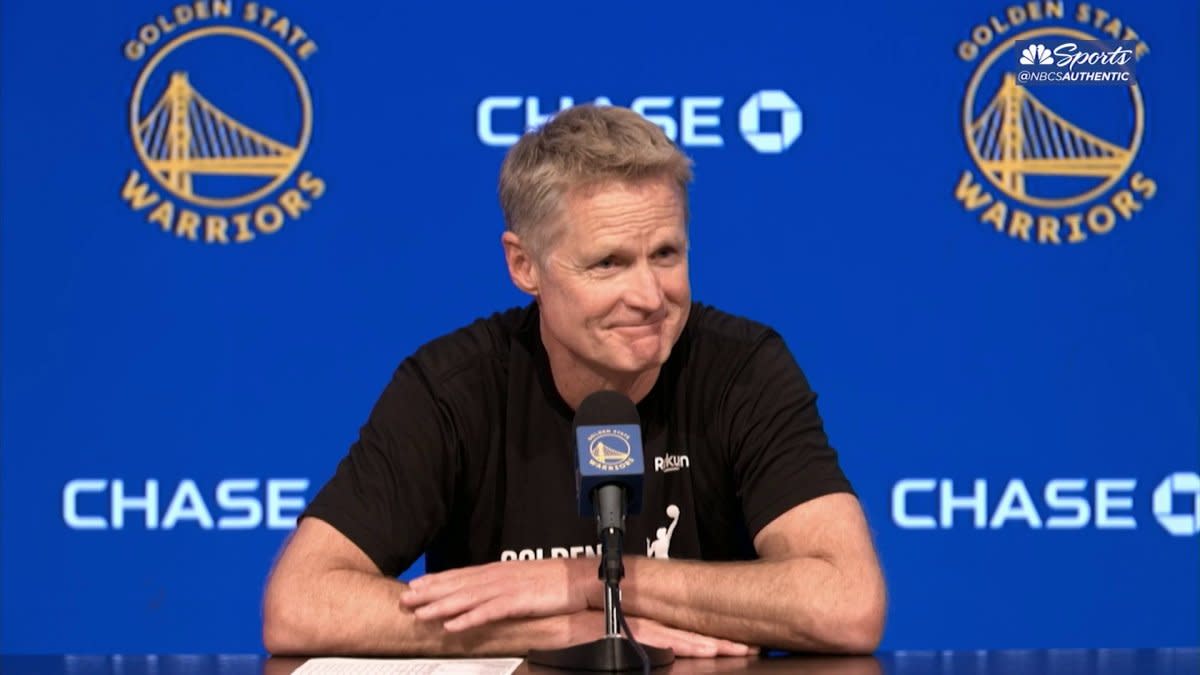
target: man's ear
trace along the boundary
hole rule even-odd
[[[533,255],[522,242],[518,235],[511,231],[505,231],[501,238],[510,277],[515,285],[524,292],[537,298],[539,287],[539,281],[537,265]]]

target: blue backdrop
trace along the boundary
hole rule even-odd
[[[507,142],[569,99],[632,105],[669,131],[695,161],[691,261],[696,298],[776,326],[817,388],[828,430],[869,515],[891,591],[885,649],[1198,645],[1200,483],[1198,450],[1197,9],[1195,2],[976,2],[473,4],[172,2],[117,3],[5,2],[0,10],[0,240],[2,244],[1,649],[5,652],[258,651],[262,582],[298,511],[330,475],[397,363],[423,342],[494,310],[525,302],[504,273],[494,182]],[[1053,45],[1088,38],[1127,41],[1138,84],[1016,84],[1020,38]]]

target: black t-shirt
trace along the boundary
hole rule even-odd
[[[595,520],[579,517],[574,476],[576,458],[571,425],[574,413],[557,393],[540,337],[538,307],[533,304],[494,315],[426,344],[400,365],[347,455],[302,516],[325,520],[355,543],[390,577],[399,574],[424,552],[429,572],[506,560],[596,555]],[[796,505],[824,494],[852,491],[828,442],[815,406],[816,397],[779,335],[766,327],[695,302],[683,332],[651,391],[637,406],[641,418],[646,468],[642,514],[627,518],[625,553],[719,561],[754,559],[753,538],[766,524]]]

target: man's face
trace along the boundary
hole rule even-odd
[[[564,228],[538,265],[540,281],[538,294],[543,324],[543,336],[548,350],[565,350],[576,362],[601,375],[642,373],[663,365],[685,324],[690,306],[690,290],[687,261],[687,240],[682,199],[675,184],[664,179],[631,184],[615,182],[567,194],[564,206]]]

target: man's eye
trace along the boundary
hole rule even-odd
[[[655,257],[659,259],[670,259],[674,257],[677,253],[676,249],[672,247],[667,247],[658,250],[655,254]]]
[[[592,266],[596,269],[605,270],[614,268],[616,265],[615,257],[609,256],[597,262]]]

